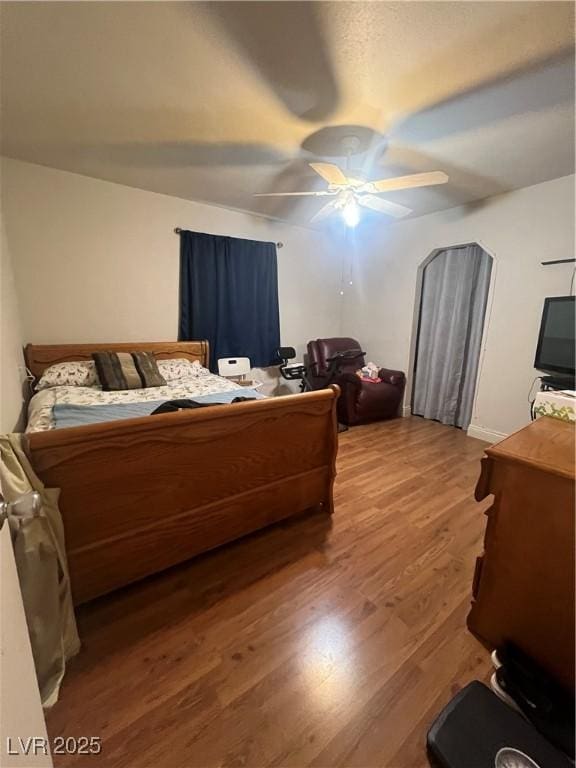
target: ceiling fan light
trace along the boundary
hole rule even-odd
[[[359,222],[360,216],[359,208],[355,200],[356,199],[350,199],[342,209],[342,214],[344,221],[348,227],[352,228],[356,227]]]

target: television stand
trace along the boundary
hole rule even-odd
[[[570,376],[556,376],[549,375],[541,377],[541,390],[546,391],[575,390],[575,378]]]

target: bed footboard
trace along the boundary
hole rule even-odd
[[[61,488],[60,505],[64,523],[74,602],[82,603],[277,521],[321,505],[330,514],[333,510],[332,494],[337,446],[336,404],[338,387],[321,391],[242,403],[38,433],[28,434],[28,449],[34,469],[47,487]]]

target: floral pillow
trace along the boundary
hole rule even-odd
[[[71,362],[59,363],[48,367],[43,373],[35,388],[38,391],[58,386],[67,386],[92,387],[98,384],[95,365],[93,361],[75,361]]]
[[[182,358],[172,358],[174,359],[158,360],[158,370],[166,382],[176,381],[183,378],[196,377],[210,375],[210,371],[202,366],[198,361],[192,361]]]

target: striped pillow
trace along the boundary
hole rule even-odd
[[[133,352],[132,357],[141,379],[143,388],[166,386],[167,382],[161,374],[158,368],[157,362],[153,353],[147,352]]]
[[[103,352],[92,355],[103,391],[113,391],[163,386],[167,383],[160,374],[153,354],[147,352],[121,353]]]

